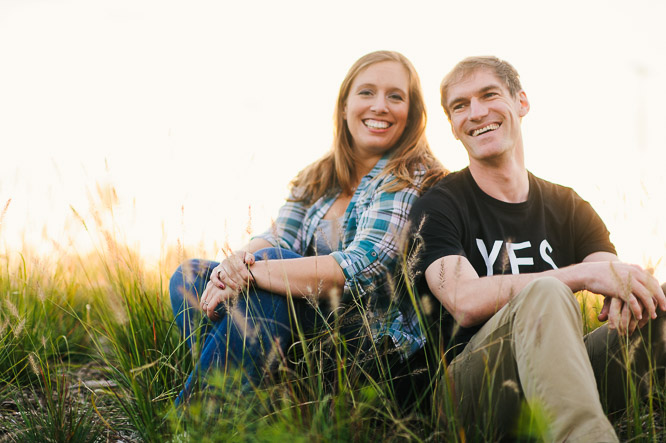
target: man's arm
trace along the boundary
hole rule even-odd
[[[541,277],[550,276],[557,278],[569,287],[572,291],[587,290],[625,303],[628,307],[627,311],[639,320],[643,319],[643,307],[650,318],[656,318],[656,305],[666,312],[666,298],[660,286],[654,277],[638,266],[619,262],[614,254],[598,252],[589,255],[583,262],[563,268],[539,273],[480,277],[466,258],[462,256],[446,256],[435,261],[426,269],[425,278],[431,291],[462,327],[469,327],[482,323],[492,316],[533,280]]]

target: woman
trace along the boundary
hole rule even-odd
[[[220,263],[198,260],[186,261],[174,274],[170,283],[172,305],[178,325],[192,347],[197,341],[195,330],[203,312],[208,319],[203,328],[203,346],[197,367],[190,376],[176,402],[186,401],[197,378],[211,367],[225,368],[228,362],[242,369],[246,382],[257,383],[275,355],[284,355],[297,328],[306,333],[321,327],[322,312],[328,312],[341,302],[351,304],[360,300],[376,314],[370,328],[374,341],[388,336],[406,356],[422,344],[420,333],[414,327],[415,318],[403,314],[392,302],[387,274],[398,262],[398,237],[413,202],[424,188],[437,181],[446,172],[432,154],[425,137],[426,115],[419,79],[411,63],[398,52],[378,51],[363,56],[350,69],[341,86],[335,110],[335,133],[333,147],[324,157],[301,171],[291,184],[291,195],[280,211],[274,226]],[[240,293],[235,306],[229,310],[228,303]]]

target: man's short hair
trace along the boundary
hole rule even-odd
[[[441,98],[441,103],[448,118],[450,118],[450,114],[446,102],[449,88],[466,76],[480,69],[486,69],[492,72],[508,89],[513,98],[522,90],[518,72],[510,63],[493,56],[475,56],[466,58],[458,63],[444,78],[440,86]]]

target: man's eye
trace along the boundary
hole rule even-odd
[[[461,110],[466,106],[462,103],[458,103],[458,104],[453,105],[452,110],[455,111]]]
[[[485,98],[490,98],[494,97],[498,95],[496,92],[489,92],[484,95]]]

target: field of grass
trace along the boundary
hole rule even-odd
[[[2,253],[0,262],[0,442],[191,441],[469,441],[458,421],[442,366],[407,371],[388,366],[386,356],[378,349],[361,364],[343,356],[345,345],[334,322],[320,336],[303,341],[293,354],[279,357],[273,379],[251,390],[240,388],[238,372],[215,373],[208,376],[209,389],[196,395],[186,407],[174,408],[174,400],[193,366],[193,357],[181,337],[173,320],[167,290],[169,274],[184,258],[193,255],[178,248],[170,249],[157,264],[148,264],[109,234],[103,235],[96,252],[82,255],[63,252],[56,257],[42,258],[27,251]],[[663,409],[666,401],[662,385],[651,383],[648,399],[643,401],[632,386],[626,412],[611,418],[622,441],[661,441],[665,438]],[[524,441],[538,441],[547,432],[548,420],[538,411],[527,410],[519,420],[517,433]],[[598,326],[599,297],[582,293],[579,297],[586,332]],[[405,382],[415,376],[415,393],[420,400],[417,406],[405,405]],[[480,440],[493,441],[495,431],[481,422],[478,428],[487,430]],[[375,370],[369,376],[367,360]]]

